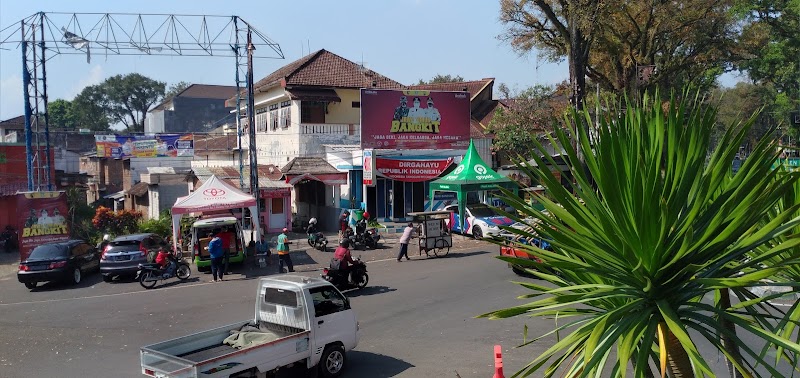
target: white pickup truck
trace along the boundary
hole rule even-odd
[[[355,312],[351,309],[348,298],[324,279],[290,275],[284,275],[273,278],[260,278],[255,306],[255,316],[253,320],[247,320],[140,348],[142,374],[153,377],[187,378],[192,377],[270,377],[280,369],[302,362],[308,370],[317,366],[322,377],[339,377],[347,362],[346,352],[357,346],[359,328]]]

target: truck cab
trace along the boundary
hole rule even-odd
[[[259,280],[255,301],[255,313],[254,318],[143,347],[140,351],[142,373],[148,376],[182,378],[257,377],[270,376],[279,369],[299,364],[307,369],[318,369],[321,377],[338,377],[348,364],[346,352],[355,348],[359,340],[359,327],[356,315],[350,306],[348,298],[332,285],[323,279],[291,275],[283,275],[273,278],[263,278]]]

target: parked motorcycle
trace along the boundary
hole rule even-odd
[[[176,277],[182,281],[187,280],[191,275],[191,271],[190,266],[186,262],[180,261],[173,255],[170,255],[170,259],[173,263],[173,271],[166,273],[166,269],[162,269],[158,263],[144,263],[138,265],[139,270],[138,274],[140,285],[146,289],[150,289],[154,288],[159,280],[165,280],[174,277]]]
[[[308,243],[311,247],[321,251],[326,252],[327,248],[328,241],[322,232],[318,232],[313,234],[308,234]]]
[[[368,230],[362,234],[361,233],[361,238],[365,246],[372,249],[378,249],[378,243],[381,237],[377,230],[373,228]]]
[[[354,233],[352,229],[348,228],[344,233],[343,238],[349,241],[350,246],[354,249],[360,249],[365,250],[366,246],[363,237],[359,237],[358,234]]]
[[[369,279],[365,263],[362,262],[360,256],[354,260],[355,261],[348,274],[338,269],[333,269],[332,267],[324,268],[321,277],[335,286],[340,290],[354,289],[355,288],[362,289],[367,286]]]

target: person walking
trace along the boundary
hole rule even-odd
[[[211,239],[208,245],[208,249],[211,260],[211,269],[213,278],[212,282],[218,282],[223,280],[224,271],[223,268],[223,260],[224,252],[222,246],[222,239],[217,235]]]
[[[406,260],[410,260],[408,253],[408,245],[411,238],[415,237],[416,231],[414,227],[413,228],[413,223],[409,222],[407,226],[404,230],[402,235],[399,240],[400,245],[400,249],[399,253],[397,257],[397,262],[401,262],[404,255]]]
[[[277,249],[279,261],[279,273],[283,273],[284,263],[287,267],[289,272],[294,272],[293,265],[291,258],[289,254],[289,249],[288,244],[291,244],[291,241],[287,241],[288,235],[288,228],[283,228],[282,232],[277,238]]]

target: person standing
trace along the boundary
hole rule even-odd
[[[339,240],[343,239],[346,235],[346,231],[349,227],[349,217],[350,213],[349,212],[345,210],[343,214],[341,215],[340,220],[340,225]]]
[[[265,235],[262,233],[260,240],[255,243],[255,250],[257,255],[265,255],[267,265],[271,265],[271,252],[268,244],[265,239]]]
[[[401,262],[404,255],[406,260],[410,260],[408,253],[408,245],[411,238],[415,237],[416,230],[413,226],[413,223],[409,222],[407,226],[404,230],[402,235],[399,240],[400,246],[400,250],[397,258],[397,262]]]
[[[211,240],[208,245],[208,249],[211,260],[211,269],[213,278],[213,282],[222,281],[224,273],[223,268],[223,260],[224,252],[222,246],[222,241],[220,237],[216,234]]]
[[[292,242],[287,241],[288,235],[288,228],[283,228],[282,232],[277,238],[277,249],[279,260],[279,273],[283,273],[283,269],[284,263],[287,267],[289,272],[294,272],[293,265],[291,258],[289,254],[289,250],[288,245]]]
[[[229,270],[229,260],[231,253],[236,254],[237,245],[236,240],[234,233],[229,230],[228,226],[223,226],[222,231],[218,235],[222,241],[222,247],[224,251],[224,270],[226,274],[231,274]]]

